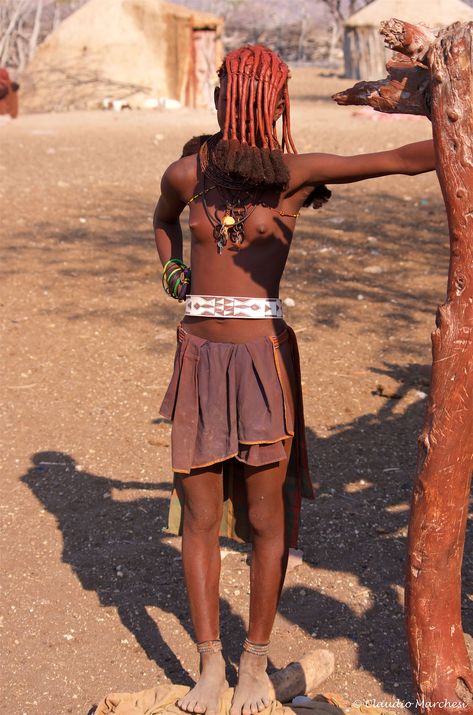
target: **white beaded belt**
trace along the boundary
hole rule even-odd
[[[192,316],[228,318],[246,318],[250,319],[283,318],[282,301],[278,298],[257,298],[225,296],[191,295],[186,297],[186,303],[185,316]]]

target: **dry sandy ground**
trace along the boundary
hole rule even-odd
[[[109,690],[139,690],[167,680],[190,684],[197,665],[181,572],[179,539],[163,534],[170,486],[169,427],[157,413],[171,369],[176,327],[182,308],[164,296],[150,224],[162,172],[190,136],[216,126],[212,113],[84,113],[24,116],[0,129],[0,171],[2,210],[2,422],[4,469],[1,483],[3,614],[3,711],[13,715],[85,714]],[[406,528],[416,446],[429,381],[430,339],[436,305],[443,300],[448,260],[447,229],[436,175],[388,178],[335,188],[332,201],[318,213],[308,209],[300,222],[282,286],[282,298],[292,297],[297,305],[285,311],[300,340],[310,456],[318,499],[304,506],[301,539],[305,562],[288,574],[272,642],[272,667],[280,667],[314,647],[328,647],[336,654],[336,671],[322,688],[355,699],[412,700],[402,610]],[[317,99],[346,83],[323,78],[315,84],[308,71],[295,76],[294,133],[299,149],[351,153],[380,149],[430,136],[428,121],[371,120]],[[248,608],[248,570],[245,550],[226,543],[231,550],[222,563],[222,627],[232,684]],[[465,630],[472,632],[471,577],[465,567]]]

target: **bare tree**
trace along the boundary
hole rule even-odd
[[[35,51],[40,37],[43,9],[43,0],[4,0],[0,5],[0,66],[7,66],[23,70]]]
[[[335,51],[340,44],[342,36],[344,22],[349,16],[369,3],[372,0],[319,0],[326,6],[330,13],[332,20],[331,33],[330,50],[329,59],[333,60],[335,55]]]
[[[20,43],[23,38],[21,31],[25,15],[30,9],[31,0],[6,0],[0,6],[0,66],[7,65],[12,56],[19,53],[18,43]]]
[[[45,38],[48,34],[56,28],[61,20],[84,4],[88,0],[0,0],[0,66],[4,66],[22,71],[31,59],[35,52],[37,47]]]

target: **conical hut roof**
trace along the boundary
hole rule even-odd
[[[160,0],[90,0],[60,23],[59,27],[47,37],[44,44],[63,43],[70,47],[88,45],[92,46],[101,45],[105,42],[109,45],[120,45],[127,44],[138,38],[143,42],[142,33],[146,31],[151,32],[160,28],[152,27],[146,28],[145,20],[151,21],[153,16],[160,22],[162,16],[172,16],[190,20],[200,26],[215,26],[222,20],[216,16],[208,13],[193,10],[184,6]]]
[[[348,18],[345,23],[345,27],[378,27],[382,21],[393,17],[413,23],[420,22],[431,27],[445,26],[457,21],[473,21],[473,8],[460,0],[414,0],[379,0],[375,0],[368,5]]]
[[[40,45],[27,69],[23,84],[25,102],[31,110],[82,108],[95,107],[104,98],[122,99],[138,105],[148,97],[165,97],[183,101],[192,53],[192,29],[221,29],[223,22],[219,17],[160,0],[91,0],[65,19]]]

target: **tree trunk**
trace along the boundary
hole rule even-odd
[[[406,600],[409,643],[414,673],[421,697],[439,703],[443,700],[464,702],[467,706],[463,711],[473,712],[473,675],[463,635],[461,616],[461,571],[473,460],[473,222],[471,202],[473,194],[473,118],[470,111],[473,98],[472,52],[472,27],[458,24],[442,32],[429,53],[429,62],[432,75],[432,113],[434,140],[437,154],[437,171],[446,206],[450,235],[450,263],[446,303],[438,309],[437,328],[432,335],[433,353],[432,380],[425,426],[419,441],[419,472],[413,495],[408,544],[409,553]],[[429,712],[441,713],[439,704]]]
[[[330,30],[330,39],[329,54],[328,58],[329,62],[333,62],[335,60],[335,56],[337,47],[340,40],[340,29],[336,21],[334,20]]]
[[[56,1],[54,7],[54,12],[52,26],[52,31],[56,30],[59,25],[61,21],[61,11],[60,4]]]
[[[461,619],[461,570],[473,459],[473,119],[471,111],[473,99],[473,24],[455,24],[431,37],[422,29],[392,19],[381,27],[387,43],[410,58],[403,73],[402,66],[388,67],[390,78],[374,83],[361,83],[334,98],[341,104],[365,103],[380,111],[422,113],[431,113],[437,160],[437,171],[447,211],[450,235],[450,262],[446,303],[438,308],[436,329],[432,335],[432,378],[425,424],[419,440],[418,469],[412,499],[408,538],[408,559],[406,581],[406,610],[408,642],[419,710],[430,715],[473,713],[473,675],[465,643]]]
[[[33,27],[30,37],[28,51],[28,61],[31,61],[36,49],[38,42],[39,35],[41,27],[41,20],[43,8],[43,0],[36,0],[37,3],[36,8]],[[20,69],[24,69],[22,66]]]

